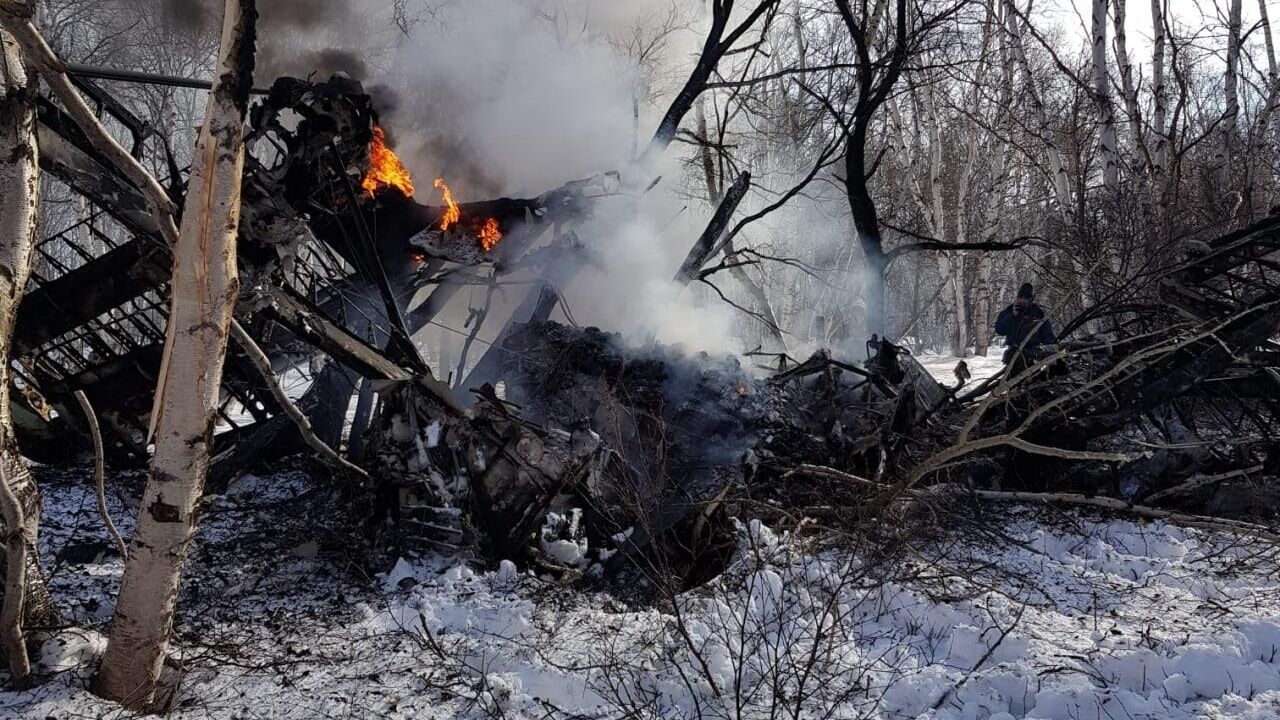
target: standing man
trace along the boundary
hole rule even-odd
[[[1051,324],[1041,307],[1034,302],[1034,289],[1031,283],[1024,283],[1020,288],[1014,303],[999,313],[994,326],[995,332],[1006,338],[1006,348],[1002,360],[1007,364],[1021,353],[1025,360],[1034,361],[1037,348],[1042,345],[1053,344],[1056,340]]]

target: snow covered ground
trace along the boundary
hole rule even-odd
[[[1167,525],[996,508],[970,531],[921,544],[904,560],[882,565],[856,553],[816,548],[757,524],[741,528],[738,557],[723,577],[678,597],[673,608],[635,607],[602,592],[572,590],[506,563],[487,568],[458,557],[401,558],[370,577],[359,570],[358,551],[309,528],[308,510],[332,507],[299,473],[243,480],[208,509],[183,594],[177,637],[187,669],[173,718],[877,718],[1098,720],[1214,717],[1236,720],[1280,719],[1280,559],[1273,548]],[[0,693],[0,717],[63,718],[122,717],[120,710],[85,691],[121,568],[118,558],[92,556],[104,537],[83,478],[42,473],[48,518],[42,541],[55,595],[82,629],[65,631],[41,652],[42,670],[55,676],[33,691]],[[111,499],[118,517],[134,498],[119,492]]]
[[[986,357],[971,355],[964,360],[971,374],[970,385],[974,385],[998,373],[1004,366],[1002,360],[1003,346],[993,346]],[[960,358],[946,354],[922,353],[915,357],[935,379],[947,386],[954,386],[956,379],[954,371]]]

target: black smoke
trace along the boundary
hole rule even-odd
[[[256,85],[267,86],[278,76],[308,77],[313,74],[322,78],[339,71],[357,80],[367,77],[369,68],[359,44],[359,3],[348,0],[258,0],[257,7],[259,13]],[[150,0],[157,5],[158,15],[166,24],[181,32],[217,36],[223,4],[220,0]],[[344,37],[336,30],[347,32],[344,43],[334,43],[334,36]],[[319,33],[331,30],[330,36],[324,37]]]

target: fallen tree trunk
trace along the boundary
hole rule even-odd
[[[1034,504],[1068,505],[1133,515],[1148,519],[1163,520],[1180,525],[1218,532],[1247,535],[1280,544],[1280,535],[1268,527],[1252,523],[1185,513],[1136,504],[1116,498],[1089,496],[1071,493],[1057,493],[985,490],[941,485],[930,488],[916,488],[908,490],[904,495],[923,500],[937,500],[941,493],[953,493],[960,497],[970,497],[982,500]],[[792,473],[824,478],[876,490],[886,490],[886,485],[828,467],[804,464],[794,469]]]
[[[1230,479],[1245,477],[1253,473],[1259,473],[1265,468],[1261,465],[1256,465],[1246,468],[1241,468],[1221,473],[1209,475],[1199,474],[1173,487],[1167,488],[1148,495],[1143,499],[1146,504],[1157,503],[1190,495],[1201,489],[1206,488]]]
[[[961,490],[960,492],[983,500],[1041,504],[1058,504],[1099,509],[1151,519],[1163,520],[1180,525],[1218,532],[1247,535],[1274,543],[1280,543],[1280,535],[1265,526],[1239,521],[1195,515],[1134,504],[1119,499],[1106,497],[1088,497],[1083,495],[1063,493],[1044,493],[982,490]]]

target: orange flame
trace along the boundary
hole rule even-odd
[[[498,224],[496,218],[491,217],[486,219],[482,226],[478,229],[477,236],[484,252],[490,252],[501,240],[503,236]]]
[[[489,217],[482,221],[473,219],[468,221],[467,225],[485,253],[490,252],[501,240],[503,236],[497,218]],[[445,209],[440,219],[439,225],[440,231],[446,231],[461,221],[461,210],[454,198],[450,189],[440,177],[434,180],[434,187],[441,190],[445,205]]]
[[[375,126],[372,132],[372,140],[369,151],[369,169],[362,180],[361,187],[367,197],[371,197],[385,188],[394,188],[408,198],[415,192],[411,176],[401,161],[385,144],[385,133],[381,127]]]
[[[454,199],[451,191],[441,178],[437,178],[434,182],[434,187],[442,190],[443,199],[446,204],[446,209],[440,220],[440,230],[444,231],[460,220],[461,216],[461,212],[457,204]]]

